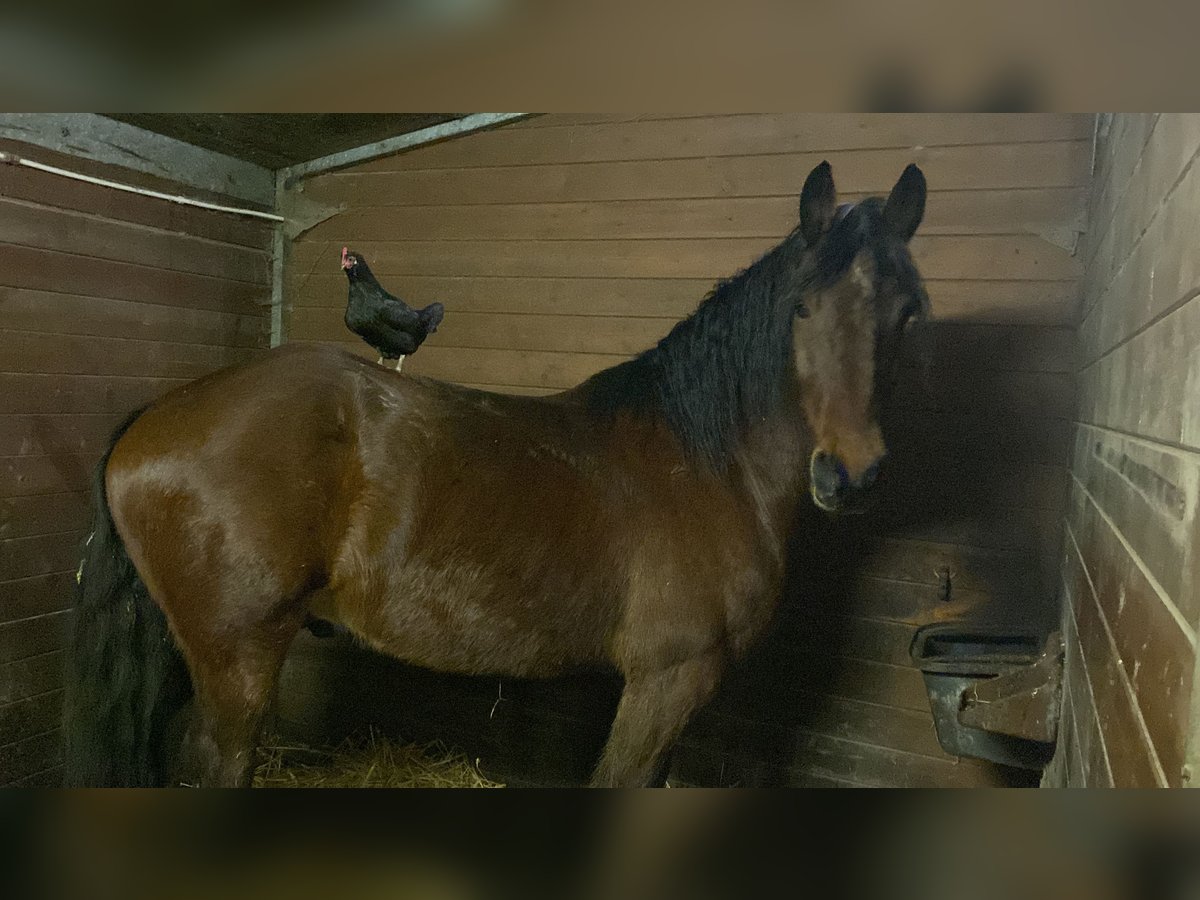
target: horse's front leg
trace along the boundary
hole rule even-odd
[[[717,651],[708,652],[662,668],[628,673],[613,725],[600,762],[590,784],[597,787],[622,787],[651,786],[661,774],[661,765],[667,753],[695,711],[712,697],[724,669],[724,653]]]

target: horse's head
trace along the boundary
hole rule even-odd
[[[809,174],[801,194],[799,234],[805,245],[794,290],[793,353],[804,411],[815,442],[810,462],[810,490],[817,506],[831,512],[861,511],[868,491],[877,479],[886,450],[878,419],[895,371],[901,338],[909,323],[925,315],[929,301],[907,245],[922,219],[926,194],[925,177],[915,165],[907,167],[887,199],[873,198],[839,208],[829,163],[822,163]]]

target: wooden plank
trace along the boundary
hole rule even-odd
[[[188,377],[166,378],[140,377],[136,375],[106,376],[79,374],[31,373],[0,373],[0,414],[113,413],[123,415],[150,402],[171,389],[187,382]]]
[[[1123,667],[1149,735],[1171,785],[1179,786],[1184,758],[1195,655],[1194,634],[1180,624],[1164,599],[1159,595],[1089,498],[1075,483],[1070,511],[1071,531],[1097,601],[1115,642],[1118,665]]]
[[[160,200],[74,180],[24,167],[0,166],[0,197],[26,201],[172,232],[179,233],[268,252],[271,241],[271,226],[263,222]],[[72,158],[41,151],[35,154],[24,151],[23,156],[73,171],[80,171],[77,164]]]
[[[463,312],[447,313],[447,319],[434,337],[440,337],[439,345],[464,349],[501,349],[517,351],[538,350],[566,352],[632,355],[653,346],[676,324],[676,319],[637,317],[590,317],[578,315],[535,315]],[[348,334],[343,320],[344,310],[332,308],[301,308],[294,311],[289,330],[289,339],[346,341]]]
[[[1131,251],[1161,209],[1164,199],[1178,190],[1181,172],[1200,149],[1200,116],[1192,114],[1168,114],[1160,117],[1155,125],[1152,139],[1147,143],[1123,193],[1115,205],[1096,208],[1094,219],[1104,231],[1104,238],[1095,245],[1089,259],[1088,296],[1094,300],[1110,282],[1113,274],[1125,263]]]
[[[370,173],[357,170],[311,179],[304,191],[312,200],[332,206],[477,204],[500,203],[531,203],[698,198],[736,196],[797,196],[809,172],[825,158],[825,153],[801,152],[789,152],[760,155],[736,155],[577,164],[554,164],[488,168],[433,169]],[[1060,188],[1086,185],[1090,141],[1071,142],[943,148],[935,147],[844,152],[831,159],[838,188],[848,194],[887,195],[905,166],[916,161],[936,191],[1024,188]]]
[[[251,163],[125,124],[104,116],[90,113],[6,113],[0,120],[0,133],[6,137],[91,159],[166,179],[205,191],[215,191],[255,204],[269,204],[273,196],[270,171]],[[118,174],[113,180],[124,180]]]
[[[923,711],[903,710],[826,696],[813,695],[805,698],[800,705],[783,709],[774,708],[761,693],[748,692],[744,695],[734,695],[723,692],[689,724],[681,740],[720,750],[734,750],[769,757],[767,747],[755,746],[764,737],[756,726],[765,724],[769,734],[776,739],[795,730],[899,750],[948,761],[957,759],[943,752],[937,741],[932,716],[927,708]]]
[[[62,612],[0,625],[0,664],[20,661],[64,648],[66,641],[66,629],[68,622],[68,613]]]
[[[965,787],[998,786],[1007,784],[1000,769],[986,763],[972,760],[943,760],[802,731],[793,731],[789,740],[753,753],[727,752],[716,764],[724,763],[725,778],[720,782],[706,779],[705,784],[735,784],[770,786],[791,786],[803,784],[813,777],[874,787]],[[711,749],[684,742],[679,751],[681,755],[699,750],[703,754],[714,754]],[[711,780],[715,767],[710,762],[705,778]],[[755,732],[746,732],[750,737],[762,726],[755,722]],[[764,766],[763,756],[775,761]]]
[[[1190,624],[1200,623],[1200,597],[1196,590],[1200,552],[1194,541],[1197,526],[1196,513],[1200,505],[1200,457],[1159,444],[1082,425],[1076,438],[1072,473],[1097,503],[1119,525],[1123,537]]]
[[[381,280],[399,275],[456,276],[672,278],[723,279],[748,266],[778,243],[778,239],[715,239],[575,241],[535,243],[509,240],[360,242],[358,248]],[[917,236],[911,246],[914,260],[926,278],[969,279],[988,272],[1003,272],[1008,280],[1036,281],[1073,279],[1079,274],[1077,261],[1061,248],[1034,235]],[[341,245],[335,241],[318,244],[294,244],[291,292],[301,288],[306,275],[322,267],[329,272],[339,273]]]
[[[1186,234],[1200,209],[1200,168],[1193,166],[1160,209],[1128,259],[1123,261],[1112,279],[1094,283],[1090,271],[1086,290],[1099,298],[1080,328],[1087,361],[1092,361],[1194,293],[1200,286],[1200,267],[1187,241],[1179,239],[1179,235]]]
[[[1112,786],[1112,779],[1108,764],[1104,736],[1101,732],[1087,667],[1080,644],[1075,611],[1069,601],[1069,590],[1063,612],[1065,654],[1064,665],[1064,689],[1070,694],[1074,734],[1077,740],[1079,786]],[[1064,578],[1069,576],[1069,564],[1064,570]]]
[[[54,788],[63,787],[64,773],[63,765],[55,765],[47,769],[19,779],[11,783],[11,787]]]
[[[161,231],[118,221],[0,198],[0,242],[37,248],[47,248],[83,256],[115,260],[166,269],[263,285],[268,281],[268,256],[262,252],[229,244],[216,243],[172,232]]]
[[[1072,545],[1068,553],[1066,580],[1068,590],[1066,599],[1075,611],[1080,641],[1096,707],[1100,731],[1103,736],[1114,785],[1120,787],[1150,787],[1162,785],[1157,774],[1153,750],[1139,721],[1132,702],[1122,681],[1124,675],[1107,636],[1094,595],[1086,576],[1083,561]]]
[[[1095,171],[1093,175],[1093,188],[1088,207],[1088,221],[1095,225],[1088,230],[1085,241],[1085,259],[1090,267],[1100,245],[1107,236],[1107,229],[1115,209],[1124,195],[1130,178],[1157,123],[1159,113],[1145,114],[1117,114],[1113,116],[1106,134],[1099,134],[1095,151]]]
[[[63,697],[63,690],[56,690],[0,706],[0,744],[12,744],[54,729],[58,727],[62,717]]]
[[[1155,325],[1083,370],[1080,377],[1080,415],[1083,422],[1143,436],[1147,438],[1190,448],[1200,448],[1200,419],[1194,401],[1196,386],[1200,384],[1200,303],[1192,301],[1159,321]]]
[[[270,301],[269,286],[162,269],[139,264],[81,256],[49,249],[0,244],[0,281],[10,287],[78,294],[85,285],[87,295],[92,296],[212,310],[240,315],[263,314]]]
[[[5,416],[0,419],[4,426],[0,431],[0,457],[49,455],[54,456],[79,456],[97,459],[113,430],[120,421],[120,417],[112,414],[81,415]]]
[[[81,556],[82,545],[87,532],[83,529],[76,529],[65,532],[31,537],[0,540],[0,579],[17,579],[54,572],[66,571],[77,565]]]
[[[30,737],[16,743],[0,746],[0,784],[11,784],[19,780],[60,764],[62,760],[62,740],[60,732],[56,730]]]
[[[0,333],[0,367],[0,371],[15,373],[41,373],[107,375],[133,375],[147,377],[194,378],[235,363],[248,361],[264,351],[254,349],[109,338],[41,334],[25,332]]]
[[[710,279],[605,279],[398,276],[387,287],[416,306],[438,301],[446,305],[449,316],[461,311],[525,314],[585,314],[591,316],[642,316],[678,319],[691,313],[714,286]],[[977,280],[926,280],[934,318],[983,324],[1062,325],[1073,322],[1078,301],[1078,290],[1073,281],[1012,282]],[[346,303],[346,281],[343,274],[314,272],[301,280],[292,270],[289,299],[298,308],[325,308],[343,311]]]
[[[0,704],[6,704],[54,690],[61,686],[63,663],[63,651],[51,651],[43,654],[0,666]]]
[[[451,311],[433,339],[442,347],[621,354],[633,355],[653,346],[666,335],[678,320],[665,318],[570,315],[540,315]],[[939,366],[994,370],[1017,370],[1041,372],[1074,372],[1076,368],[1074,333],[1067,329],[1052,329],[933,323],[922,328],[912,341]],[[289,331],[290,339],[343,341],[348,338],[341,308],[302,308],[294,310]]]
[[[0,498],[30,496],[89,490],[91,469],[98,457],[93,457],[90,453],[83,455],[65,453],[54,455],[0,456]],[[4,423],[8,417],[0,418],[0,423]]]
[[[1076,382],[1074,374],[1031,372],[993,372],[983,379],[969,372],[931,368],[924,378],[898,379],[892,402],[899,409],[926,409],[965,417],[979,416],[985,409],[990,416],[1016,419],[1031,418],[1056,419],[1071,419],[1076,411]],[[1064,446],[1062,460],[1067,458],[1069,443]]]
[[[0,582],[0,622],[13,622],[68,609],[71,605],[75,587],[75,570],[66,571]]]
[[[19,497],[0,500],[0,538],[4,540],[79,530],[90,527],[90,514],[85,493],[67,493],[29,497]]]
[[[904,581],[941,589],[945,571],[949,571],[953,591],[985,592],[995,596],[1021,597],[1031,594],[1037,580],[1031,575],[1029,561],[1026,554],[944,543],[874,537],[865,542],[860,555],[856,556],[855,569],[860,575],[895,581]]]
[[[353,244],[390,235],[412,235],[427,240],[472,240],[500,238],[530,240],[573,240],[618,237],[626,239],[680,238],[781,237],[798,225],[798,197],[792,192],[780,197],[737,197],[522,204],[395,206],[358,205],[319,224],[303,235],[304,243],[330,241]],[[921,234],[1009,234],[1046,232],[1070,219],[1070,210],[1082,210],[1086,191],[1083,187],[929,192]],[[838,199],[852,203],[869,195],[841,193]]]
[[[779,625],[769,638],[773,644],[809,654],[834,653],[868,661],[903,667],[911,666],[908,651],[916,626],[908,623],[865,618],[860,616],[834,615],[819,628],[813,627],[807,617],[790,616],[785,612]]]
[[[506,350],[464,349],[436,347],[430,341],[404,365],[406,373],[452,381],[457,380],[488,384],[512,384],[564,388],[574,386],[598,371],[625,360],[625,356],[605,354],[563,353],[542,352],[534,353]],[[365,358],[376,359],[378,354],[360,341],[333,344]]]
[[[55,334],[71,334],[87,336],[136,337],[140,340],[158,340],[209,345],[266,348],[268,341],[266,320],[259,314],[243,315],[69,294],[4,287],[0,285],[0,329]]]
[[[803,149],[811,153],[897,147],[912,153],[958,144],[977,145],[1030,141],[1035,142],[1083,141],[1091,138],[1090,117],[1029,115],[886,115],[786,113],[606,123],[531,130],[498,129],[362,164],[354,172],[382,172],[428,168],[543,165],[550,163],[595,163],[615,160],[650,159],[784,153]]]

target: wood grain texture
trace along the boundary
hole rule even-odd
[[[0,167],[0,745],[0,784],[52,781],[61,760],[58,729],[64,628],[74,590],[81,542],[90,526],[88,495],[92,471],[117,423],[130,411],[177,385],[259,352],[266,346],[270,226],[226,214],[185,207],[15,167]],[[75,171],[114,176],[107,168],[6,142],[5,149]],[[118,180],[172,190],[160,181],[132,176]]]

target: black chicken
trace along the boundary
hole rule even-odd
[[[341,267],[346,272],[349,282],[348,302],[344,320],[348,328],[361,337],[380,353],[380,364],[385,359],[397,359],[396,370],[400,370],[405,356],[415,352],[430,333],[436,331],[443,318],[444,308],[441,303],[433,303],[421,310],[413,310],[400,299],[388,293],[379,283],[360,254],[343,247]]]

